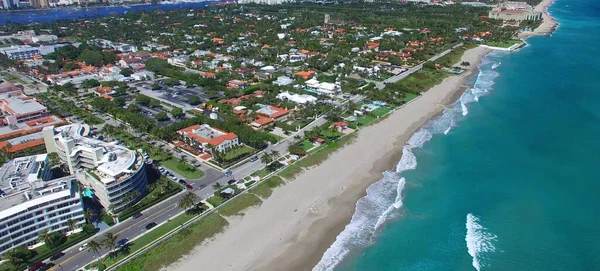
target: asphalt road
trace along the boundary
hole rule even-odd
[[[142,212],[142,216],[136,219],[131,218],[112,227],[107,230],[96,235],[93,240],[100,243],[105,233],[110,232],[118,236],[118,240],[126,239],[131,240],[135,237],[148,231],[145,227],[148,223],[154,222],[158,224],[166,221],[183,210],[177,206],[180,200],[186,193],[181,193],[176,196],[169,199]],[[69,271],[78,270],[97,258],[97,254],[93,252],[89,252],[86,250],[78,251],[81,244],[91,241],[87,240],[68,249],[63,251],[64,255],[55,261],[44,261],[56,264],[53,270]],[[102,249],[99,255],[104,255],[110,251],[106,249]]]
[[[178,203],[185,193],[182,193],[170,199],[162,202],[142,212],[143,216],[137,219],[129,219],[118,224],[103,232],[97,233],[99,234],[92,239],[100,243],[106,231],[119,235],[118,240],[125,239],[131,240],[137,236],[148,231],[144,228],[148,223],[153,222],[160,224],[172,218],[183,210],[177,207]],[[229,180],[234,179],[239,180],[266,166],[258,160],[254,162],[246,162],[232,169],[232,175],[226,177],[224,173],[206,165],[203,165],[199,168],[206,173],[202,178],[195,180],[186,179],[174,172],[172,172],[175,176],[186,181],[193,186],[192,192],[196,194],[201,199],[205,199],[216,191],[212,186],[217,182],[223,185],[227,184]],[[86,250],[79,251],[79,246],[82,244],[78,244],[64,251],[65,255],[55,261],[47,261],[57,265],[51,270],[71,271],[78,270],[97,258],[97,254]],[[296,135],[303,136],[305,131],[309,130],[326,122],[325,117],[320,117],[294,134],[289,137],[289,139],[279,143],[270,145],[266,149],[266,151],[277,151],[282,155],[286,154],[288,146],[294,143],[292,138]],[[107,123],[117,126],[121,123],[111,119],[110,118]],[[184,152],[172,152],[175,157],[186,156]],[[109,252],[107,249],[102,249],[99,255],[103,255]]]

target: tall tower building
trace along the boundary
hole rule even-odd
[[[330,24],[329,23],[330,19],[330,15],[327,13],[325,13],[324,16],[324,25]]]

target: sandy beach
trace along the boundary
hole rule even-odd
[[[382,172],[393,169],[400,158],[403,146],[413,133],[430,119],[442,112],[446,105],[454,102],[465,89],[464,83],[470,75],[477,71],[476,65],[489,50],[479,47],[467,51],[460,60],[472,63],[471,69],[462,75],[451,76],[419,97],[378,123],[360,130],[356,141],[333,154],[323,164],[306,171],[293,180],[287,180],[287,184],[276,189],[271,197],[265,200],[262,205],[250,210],[242,217],[226,217],[230,224],[226,230],[211,241],[199,246],[177,264],[170,266],[165,270],[311,270],[338,235],[349,222],[354,212],[357,200],[364,196],[368,186],[382,178]]]
[[[554,0],[544,0],[533,9],[536,11],[543,12],[542,16],[543,20],[542,24],[533,31],[531,32],[523,32],[519,34],[518,38],[524,38],[528,37],[533,36],[547,35],[552,33],[555,29],[557,27],[557,23],[555,19],[550,15],[548,11],[548,7],[554,3]]]

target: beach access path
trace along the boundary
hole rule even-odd
[[[393,169],[400,158],[402,148],[411,135],[430,119],[442,112],[446,105],[452,103],[464,89],[464,84],[470,73],[475,72],[480,59],[489,51],[484,48],[478,47],[466,51],[461,60],[473,63],[470,71],[461,75],[453,75],[396,111],[380,122],[359,130],[357,140],[333,154],[322,164],[306,171],[275,190],[273,194],[258,207],[247,210],[243,217],[226,217],[230,224],[223,233],[217,235],[213,240],[198,246],[179,262],[164,269],[166,270],[310,270],[318,262],[325,251],[349,222],[358,199],[364,196],[367,187],[382,178],[382,172]]]

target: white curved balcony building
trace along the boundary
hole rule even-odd
[[[93,191],[94,196],[105,208],[114,213],[120,212],[146,195],[147,191],[147,180],[144,159],[140,154],[114,142],[109,143],[86,137],[90,127],[84,124],[73,124],[68,126],[54,127],[47,127],[43,130],[44,140],[48,153],[56,152],[61,160],[67,164],[71,173],[76,175],[79,182],[87,189]],[[135,197],[129,199],[126,195],[131,191]]]

